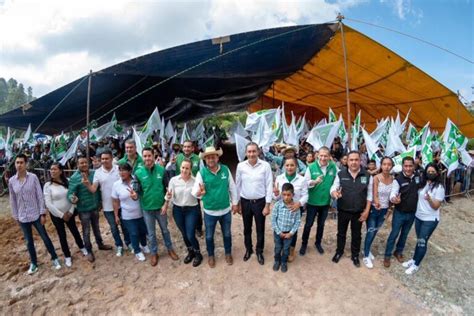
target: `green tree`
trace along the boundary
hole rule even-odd
[[[2,108],[5,106],[7,97],[8,95],[8,85],[5,79],[4,78],[0,78],[0,108]]]

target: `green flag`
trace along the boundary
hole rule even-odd
[[[396,166],[401,166],[403,158],[408,157],[410,157],[415,158],[416,154],[416,148],[417,147],[413,146],[406,151],[393,158],[394,164]]]
[[[423,166],[425,166],[433,161],[432,143],[433,135],[429,133],[422,148],[421,152],[422,162]]]
[[[111,121],[113,122],[113,125],[116,133],[121,133],[123,131],[123,127],[118,123],[115,112],[114,113]]]
[[[441,158],[441,162],[448,168],[447,175],[449,176],[451,172],[455,170],[458,166],[458,153],[455,142],[452,142],[449,146],[445,144],[445,146],[442,146]]]
[[[331,108],[329,108],[329,116],[328,114],[329,123],[336,122],[337,120],[336,114],[335,114]]]
[[[456,125],[449,119],[448,118],[444,133],[443,140],[445,143],[450,144],[454,141],[456,143],[458,147],[464,148],[466,146],[468,139],[464,136]]]

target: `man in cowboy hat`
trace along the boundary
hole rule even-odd
[[[232,248],[231,227],[232,215],[230,211],[235,214],[239,212],[236,186],[229,168],[225,165],[219,163],[219,157],[223,154],[222,149],[216,150],[215,147],[207,147],[204,152],[200,154],[200,158],[204,160],[206,164],[197,174],[192,193],[196,198],[202,199],[204,215],[204,221],[206,228],[206,245],[209,258],[208,263],[211,268],[215,268],[214,239],[214,233],[218,221],[220,223],[223,235],[225,254],[225,259],[228,265],[233,265],[233,260],[231,252]]]
[[[275,145],[277,150],[280,150],[280,155],[275,155],[270,152],[265,153],[265,158],[269,161],[275,163],[278,167],[279,170],[278,173],[282,173],[284,162],[287,159],[292,158],[297,156],[297,151],[296,147],[290,146],[282,144]],[[301,160],[297,159],[298,163],[298,173],[304,175],[306,171],[306,166]]]

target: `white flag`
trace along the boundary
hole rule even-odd
[[[237,156],[240,162],[244,160],[246,155],[246,146],[250,141],[247,139],[238,134],[235,134],[235,140]]]

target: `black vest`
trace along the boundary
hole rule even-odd
[[[418,199],[418,191],[421,186],[422,180],[420,176],[416,172],[412,178],[406,177],[402,172],[394,178],[398,183],[400,187],[399,191],[401,200],[400,204],[396,204],[395,207],[398,211],[405,212],[411,213],[416,212]]]
[[[354,179],[348,170],[345,168],[339,172],[338,175],[340,182],[340,186],[342,189],[342,197],[339,199],[337,201],[338,210],[344,211],[352,213],[358,213],[362,212],[365,208],[367,204],[367,198],[368,188],[370,180],[370,175],[365,171],[361,169],[356,178]]]

